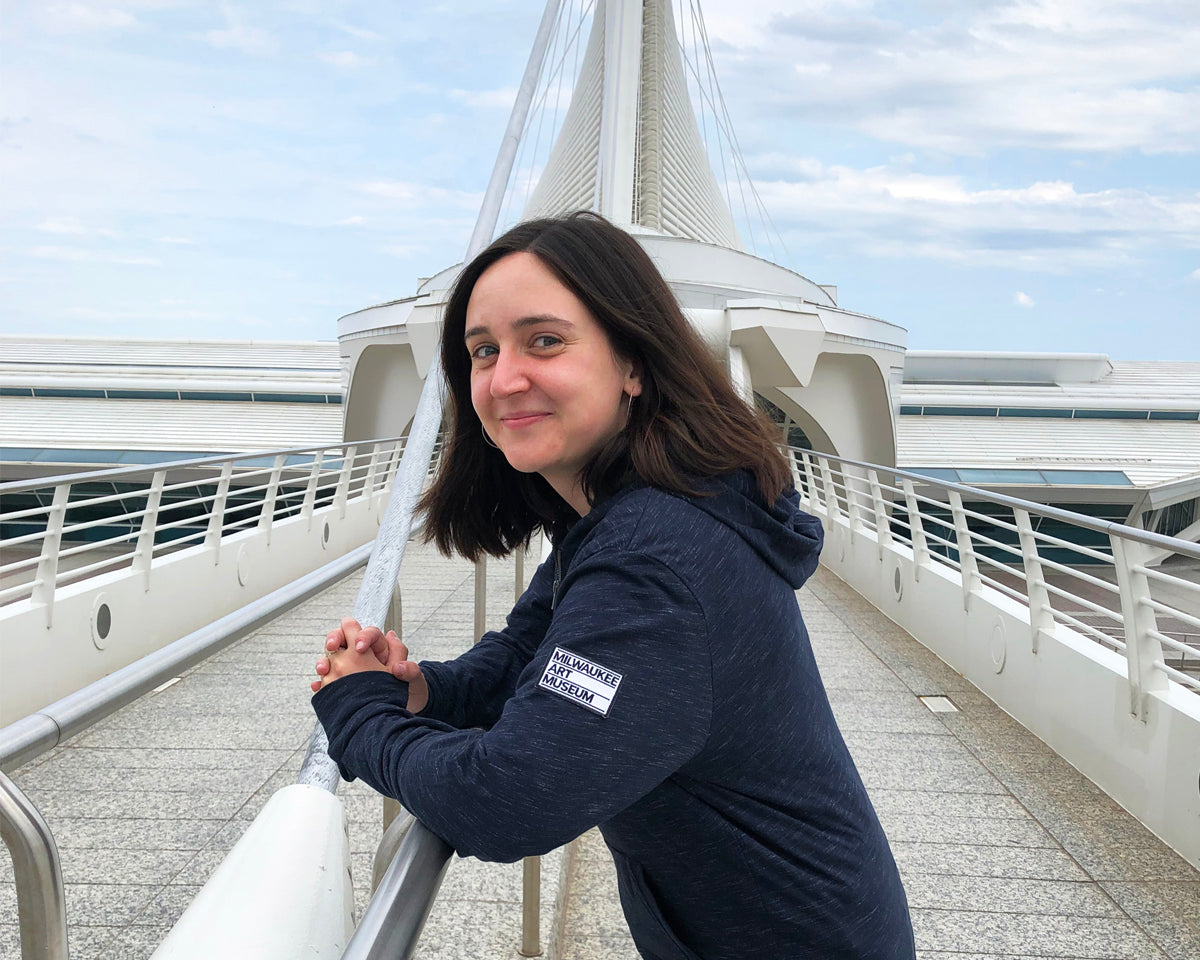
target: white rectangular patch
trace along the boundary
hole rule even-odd
[[[539,686],[577,703],[606,717],[622,679],[622,675],[556,646],[539,682]]]

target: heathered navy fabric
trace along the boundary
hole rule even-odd
[[[835,960],[911,960],[915,955],[907,903],[889,847],[832,716],[793,591],[814,571],[823,535],[818,520],[799,511],[794,493],[766,509],[747,474],[715,481],[712,497],[689,499],[644,486],[625,490],[582,517],[535,575],[503,631],[491,633],[454,662],[422,663],[431,698],[421,717],[408,714],[406,685],[379,671],[350,675],[322,689],[312,699],[344,778],[360,777],[402,804],[462,854],[502,862],[549,851],[598,824],[614,856],[623,908],[638,949],[647,960],[741,960],[746,956]],[[606,717],[538,684],[555,649],[560,647],[622,676]]]

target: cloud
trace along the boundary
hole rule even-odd
[[[1018,306],[1027,309],[1032,308],[1035,304],[1034,299],[1027,294],[1021,291],[1017,291],[1014,297],[1014,303]]]
[[[450,89],[445,94],[452,100],[470,107],[499,108],[510,110],[513,106],[518,92],[516,87],[506,87],[489,90],[478,90]],[[562,105],[564,109],[570,96],[570,90],[565,90],[566,96],[562,97]],[[554,103],[554,93],[552,89],[546,98],[546,102]]]
[[[365,224],[367,220],[364,216],[354,215],[337,221],[337,226],[356,226]]]
[[[48,218],[37,225],[36,229],[42,232],[61,234],[73,234],[80,235],[85,234],[89,231],[78,219],[71,217]]]
[[[407,208],[452,206],[467,209],[477,210],[483,199],[483,193],[442,188],[406,181],[390,181],[380,180],[361,184],[356,188],[366,193],[395,201]]]
[[[841,165],[826,165],[813,158],[769,155],[751,160],[751,171],[760,166],[771,172],[771,177],[756,177],[757,189],[776,224],[786,231],[849,241],[856,249],[890,257],[918,256],[948,261],[1054,272],[1126,262],[1156,247],[1200,246],[1200,196],[1193,194],[1164,195],[1137,188],[1082,191],[1066,180],[1039,181],[1020,187],[975,189],[962,176],[920,174],[902,166],[884,165],[862,169]],[[729,185],[736,213],[739,207],[737,184]]]
[[[234,49],[253,56],[269,56],[278,52],[278,40],[266,32],[243,22],[239,13],[229,6],[223,6],[227,26],[224,30],[208,30],[204,35],[205,40],[212,46],[222,49]]]
[[[161,262],[153,258],[117,255],[83,248],[48,245],[34,247],[31,252],[32,256],[43,259],[72,262],[85,262],[108,263],[124,265],[135,265],[158,266]]]
[[[171,236],[163,236],[156,238],[155,242],[167,244],[186,245],[191,245],[196,242],[188,238]]]
[[[114,30],[128,28],[137,24],[136,18],[127,11],[112,7],[81,2],[53,3],[45,7],[43,14],[52,29],[65,32]]]
[[[317,55],[320,60],[337,67],[345,69],[353,69],[373,65],[375,60],[363,57],[351,51],[337,51],[335,52],[324,52]]]
[[[376,32],[349,24],[341,23],[336,23],[336,27],[343,32],[359,40],[378,41],[384,39],[383,35]]]
[[[802,10],[779,14],[779,4],[719,0],[707,5],[710,38],[720,35],[718,25],[740,16],[744,23],[713,51],[723,84],[768,92],[754,109],[764,116],[763,137],[782,119],[851,127],[878,139],[959,155],[983,155],[999,146],[1096,152],[1123,150],[1145,153],[1193,153],[1200,149],[1200,88],[1195,51],[1200,48],[1200,23],[1183,0],[1146,3],[1141,0],[984,0],[967,4],[932,4],[926,17],[906,12],[904,21],[881,18],[875,11],[885,5],[833,0],[805,3]]]
[[[1191,279],[1200,281],[1200,268],[1198,268],[1189,275]]]
[[[112,238],[118,237],[116,232],[106,228],[92,228],[88,227],[75,217],[53,217],[44,220],[35,227],[39,232],[67,235],[83,235],[92,234]]]

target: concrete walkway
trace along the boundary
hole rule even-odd
[[[1196,960],[1200,955],[1200,875],[969,684],[824,569],[799,596],[834,709],[892,843],[909,894],[920,956],[950,960],[1045,957]],[[273,791],[293,781],[313,722],[306,686],[321,636],[353,602],[358,578],[350,578],[192,671],[179,682],[124,709],[75,740],[16,771],[13,778],[46,815],[60,846],[66,879],[72,955],[76,960],[146,958]],[[545,859],[541,942],[565,960],[636,959],[617,904],[611,862],[594,830],[578,842],[559,888],[562,860]],[[520,865],[487,865],[455,860],[421,944],[421,960],[517,957],[520,916]],[[413,544],[405,563],[405,637],[417,658],[448,658],[470,644],[473,589],[471,569]],[[349,822],[359,911],[368,897],[371,858],[380,833],[380,798],[359,782],[341,789]],[[0,850],[0,960],[19,957],[11,863]],[[490,562],[489,625],[500,624],[512,598],[512,565]],[[960,712],[934,715],[916,697],[929,694],[949,696]],[[555,898],[566,900],[561,943],[555,935]]]

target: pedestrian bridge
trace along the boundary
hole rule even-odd
[[[1000,517],[998,498],[795,450],[796,480],[829,532],[822,567],[798,596],[835,713],[890,839],[910,900],[921,957],[1193,958],[1200,954],[1200,802],[1196,793],[1200,716],[1195,667],[1196,590],[1185,572],[1196,548],[1176,542],[1176,566],[1129,558],[1165,545],[1135,531],[1109,529],[1110,549],[1052,535],[1045,508],[1011,503]],[[208,482],[185,476],[185,467],[110,472],[105,483],[121,484],[129,550],[103,542],[110,563],[90,578],[70,571],[23,579],[15,564],[47,574],[46,551],[65,552],[103,505],[68,490],[69,478],[49,482],[3,518],[7,598],[2,650],[5,679],[45,656],[46,644],[99,652],[93,627],[70,638],[56,630],[74,604],[92,613],[98,595],[118,599],[131,577],[158,618],[169,616],[156,591],[182,596],[170,565],[205,561],[211,581],[190,569],[189,593],[202,598],[247,553],[268,567],[277,548],[310,569],[291,583],[244,594],[241,607],[147,658],[135,650],[113,673],[11,721],[0,733],[9,787],[1,808],[12,859],[0,855],[0,957],[65,956],[55,939],[54,884],[38,877],[20,812],[31,809],[56,844],[71,957],[148,958],[225,877],[206,886],[271,797],[300,776],[313,726],[307,685],[320,641],[329,625],[354,607],[368,542],[394,472],[395,443],[203,465]],[[517,957],[521,949],[561,958],[636,957],[620,913],[611,866],[594,831],[539,863],[500,865],[453,859],[416,947],[417,957]],[[445,659],[468,647],[480,628],[500,626],[518,581],[526,581],[537,556],[489,564],[485,574],[412,541],[403,556],[397,617],[414,658]],[[358,782],[340,789],[356,922],[368,911],[374,859],[384,833],[382,798]],[[258,516],[214,520],[242,472],[263,471]],[[164,503],[190,500],[192,543],[156,530]],[[242,903],[242,914],[280,922],[266,890]],[[26,532],[39,508],[50,518],[57,501],[59,540]],[[42,617],[37,631],[9,629],[17,614]],[[117,642],[123,607],[112,603],[108,636]],[[192,481],[194,497],[151,496]],[[341,956],[342,944],[313,945],[313,956]],[[96,706],[115,684],[120,710]],[[39,563],[8,559],[18,545]],[[160,955],[178,947],[187,918]],[[322,545],[342,537],[339,558]],[[292,855],[312,838],[290,837]]]

